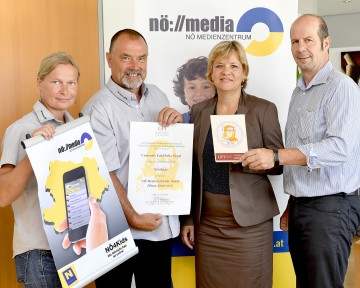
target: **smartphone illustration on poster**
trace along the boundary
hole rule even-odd
[[[66,211],[68,226],[68,234],[70,242],[75,242],[85,238],[89,223],[90,219],[90,210],[88,200],[88,189],[85,170],[86,169],[82,166],[76,168],[66,172],[63,175],[63,181],[65,197],[65,201]]]

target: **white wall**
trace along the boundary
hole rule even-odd
[[[317,9],[317,5],[316,1],[311,1],[305,0],[307,1],[299,1],[298,4],[298,13],[301,14],[308,14],[306,13],[316,14]]]
[[[329,29],[329,33],[332,40],[331,46],[332,48],[351,47],[356,47],[360,46],[360,33],[359,29],[360,21],[360,13],[356,13],[352,14],[335,15],[327,16],[323,17],[327,24]]]

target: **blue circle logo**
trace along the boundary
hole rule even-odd
[[[277,50],[281,43],[283,39],[284,29],[281,21],[277,14],[271,10],[263,7],[257,7],[259,8],[254,8],[246,12],[239,20],[236,31],[239,32],[250,32],[255,24],[260,23],[264,23],[268,28],[270,32],[268,38],[262,41],[253,40],[246,49],[246,52],[252,55],[257,56],[266,56],[272,53]]]
[[[80,139],[81,144],[84,144],[85,143],[85,150],[89,150],[91,149],[93,145],[93,140],[89,133],[84,132],[81,137],[81,141]],[[85,142],[86,140],[87,142],[86,144]]]

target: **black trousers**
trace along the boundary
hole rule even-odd
[[[297,280],[297,287],[306,288],[342,288],[344,281],[353,238],[360,223],[360,200],[359,196],[347,196],[343,192],[335,195],[318,197],[302,197],[298,198],[290,197],[289,223],[289,247],[294,267]]]
[[[96,288],[109,287],[108,283],[118,283],[112,287],[130,288],[133,274],[135,275],[136,288],[147,288],[151,287],[164,288],[168,288],[172,287],[171,274],[171,259],[172,239],[161,241],[135,240],[135,243],[139,250],[139,253],[130,258],[126,261],[108,272],[95,280]]]

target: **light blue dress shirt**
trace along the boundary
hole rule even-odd
[[[290,104],[285,132],[285,148],[297,148],[306,156],[307,166],[288,165],[284,166],[284,192],[297,197],[309,197],[335,194],[341,192],[351,193],[360,187],[360,88],[352,79],[334,68],[329,61],[315,76],[306,88],[303,76],[298,81],[297,86],[294,90]]]

